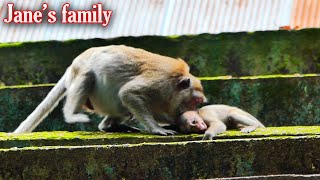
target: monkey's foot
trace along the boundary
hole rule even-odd
[[[243,133],[249,133],[253,131],[258,127],[256,126],[247,126],[241,129],[242,134]]]
[[[103,120],[98,126],[98,128],[100,131],[107,132],[108,130],[112,125],[112,121],[105,121]]]
[[[99,123],[99,127],[98,127],[100,131],[107,132],[139,132],[141,131],[137,128],[133,127],[123,124],[114,124],[110,126],[106,127],[100,126],[100,125]]]
[[[160,135],[173,135],[177,134],[177,132],[173,130],[165,129],[161,127],[159,127],[152,129],[150,132],[150,133]]]
[[[67,116],[65,121],[68,123],[78,123],[76,122],[85,123],[90,122],[90,120],[88,116],[84,114],[74,114],[72,115],[68,117]]]

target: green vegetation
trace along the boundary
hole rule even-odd
[[[52,87],[56,84],[39,84],[37,85],[21,85],[5,86],[0,86],[0,90],[3,89],[14,89],[27,88],[42,87]]]
[[[275,74],[271,75],[266,75],[250,76],[234,77],[230,76],[226,76],[208,77],[197,77],[201,80],[221,80],[236,79],[240,79],[244,80],[249,79],[265,79],[282,78],[288,78],[305,77],[317,77],[320,75],[318,74],[284,74],[286,75],[280,74]]]
[[[0,48],[17,47],[22,46],[25,44],[21,42],[16,42],[14,43],[0,43]]]

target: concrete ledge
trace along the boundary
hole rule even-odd
[[[48,178],[61,179],[84,179],[88,178],[97,179],[103,179],[107,178],[116,179],[170,179],[213,178],[251,176],[279,174],[320,174],[320,142],[319,127],[292,127],[290,128],[273,128],[272,132],[280,135],[271,135],[267,137],[255,137],[252,133],[252,138],[218,139],[211,141],[192,141],[170,142],[146,142],[131,144],[116,144],[73,146],[49,146],[0,149],[0,177],[3,179],[44,179]],[[290,129],[299,134],[287,133]],[[263,134],[260,129],[256,134]],[[267,127],[266,131],[271,130]],[[310,133],[306,132],[310,129]]]
[[[167,136],[162,136],[137,133],[115,133],[93,132],[80,132],[52,131],[54,132],[37,132],[21,134],[0,133],[0,149],[28,147],[53,146],[70,146],[112,144],[112,145],[119,144],[135,144],[147,142],[171,142],[194,141],[201,140],[204,134],[198,134]],[[320,135],[320,126],[294,126],[292,127],[277,127],[259,128],[255,131],[250,133],[242,133],[237,130],[229,130],[213,138],[216,140],[248,139],[271,137],[283,137],[306,136]]]
[[[281,126],[304,125],[320,125],[320,91],[320,76],[315,74],[309,74],[305,75],[289,75],[285,76],[281,75],[235,78],[229,79],[229,77],[207,78],[203,78],[203,83],[205,91],[210,102],[216,104],[226,104],[236,106],[249,112],[255,116],[267,126]],[[24,86],[4,87],[0,88],[0,131],[9,132],[14,130],[36,107],[45,97],[52,87],[52,85],[42,85],[40,86]],[[64,122],[62,112],[62,106],[58,106],[38,127],[35,131],[98,131],[98,124],[102,118],[97,116],[90,116],[94,120],[90,124],[68,124]]]

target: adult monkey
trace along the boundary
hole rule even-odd
[[[144,50],[121,45],[119,46],[111,46],[91,48],[76,57],[61,79],[40,104],[20,125],[13,133],[20,133],[31,132],[54,108],[63,97],[66,96],[66,102],[63,110],[66,122],[70,123],[81,122],[89,122],[90,120],[87,115],[81,113],[81,106],[85,104],[89,100],[95,112],[108,117],[113,120],[121,121],[127,119],[131,114],[141,122],[146,128],[149,133],[163,135],[174,134],[175,131],[165,129],[159,126],[155,120],[159,121],[164,121],[170,124],[175,122],[175,119],[182,113],[189,110],[194,110],[198,104],[207,101],[200,81],[190,74],[188,65],[182,59],[176,59],[151,53]],[[155,119],[153,114],[162,114],[163,119]]]

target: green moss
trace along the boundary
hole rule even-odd
[[[238,77],[226,76],[208,77],[197,77],[201,80],[221,80],[238,79],[244,80],[251,79],[267,79],[284,78],[289,78],[306,77],[319,77],[319,74],[274,74],[272,75],[268,75],[250,76],[246,76]]]
[[[0,43],[0,48],[17,47],[22,46],[23,46],[23,43],[21,42],[17,42],[15,43]]]
[[[271,75],[267,75],[251,76],[243,76],[239,77],[225,76],[207,77],[199,77],[197,78],[203,81],[216,80],[231,80],[238,79],[242,80],[259,79],[266,79],[285,78],[294,78],[301,77],[299,78],[306,77],[320,77],[320,75],[318,74],[275,74]],[[23,88],[42,87],[50,87],[56,85],[53,83],[49,84],[45,84],[27,85],[23,85],[5,86],[0,86],[0,89],[18,89]]]
[[[250,175],[250,176],[255,174],[253,169],[254,164],[255,154],[250,152],[244,155],[243,154],[241,155],[236,153],[234,154],[236,166],[236,172],[237,176],[241,176]]]
[[[132,133],[116,133],[94,132],[76,132],[56,131],[51,132],[37,132],[21,134],[0,133],[0,141],[9,140],[34,140],[53,139],[51,140],[60,139],[66,139],[64,140],[73,139],[99,139],[104,138],[109,139],[132,138],[145,138],[143,139],[161,138],[165,139],[169,136],[161,136],[148,134]],[[320,126],[295,126],[291,127],[278,127],[258,128],[257,130],[250,133],[242,133],[237,130],[229,130],[222,134],[218,135],[218,137],[233,137],[231,136],[240,137],[254,137],[259,136],[282,135],[301,135],[320,134]],[[175,137],[173,138],[187,137],[191,137],[196,138],[202,136],[198,134],[192,134],[190,135],[179,135],[171,136],[168,138]]]
[[[246,142],[257,141],[271,141],[280,140],[301,139],[319,139],[320,135],[316,135],[314,134],[312,135],[305,135],[293,136],[289,135],[279,136],[275,135],[264,137],[254,138],[256,137],[247,138],[225,139],[203,140],[184,141],[178,142],[145,142],[133,144],[106,144],[100,145],[102,144],[96,145],[78,145],[66,146],[68,145],[60,146],[61,145],[55,146],[35,146],[16,148],[18,147],[8,148],[0,148],[0,152],[17,151],[45,151],[50,150],[69,149],[73,149],[102,148],[113,148],[117,147],[122,148],[131,148],[145,146],[175,146],[177,145],[182,146],[187,145],[191,143],[201,144],[202,143],[222,143],[237,142],[242,141]],[[87,168],[91,169],[94,167],[89,167]]]
[[[22,85],[6,86],[0,86],[0,90],[3,89],[16,89],[27,88],[42,87],[51,87],[55,85],[56,84],[40,84],[36,85]]]
[[[86,170],[87,175],[90,177],[92,177],[95,173],[95,172],[98,168],[98,167],[95,160],[92,158],[90,158],[88,163],[85,164]]]
[[[105,166],[104,170],[106,174],[112,175],[114,172],[114,168],[106,166]]]
[[[0,132],[0,141],[9,140],[41,140],[48,139],[53,140],[62,139],[66,140],[73,139],[99,139],[103,138],[107,139],[136,138],[152,139],[153,138],[162,138],[164,139],[169,137],[148,134],[134,133],[116,133],[94,132],[83,132],[79,131],[77,132],[57,131],[53,131],[51,132],[37,132],[20,134],[4,133]],[[193,134],[191,135],[179,135],[173,136],[178,138],[181,137],[198,137],[201,135]]]
[[[0,133],[0,147],[7,149],[13,147],[29,147],[29,149],[38,149],[38,147],[46,146],[47,147],[58,148],[58,145],[62,145],[65,147],[72,147],[76,148],[81,147],[78,145],[84,145],[92,147],[101,144],[111,145],[107,147],[117,146],[130,147],[137,145],[165,143],[163,144],[185,144],[192,141],[197,141],[201,142],[203,135],[201,134],[192,134],[169,136],[163,136],[134,133],[114,133],[92,132],[67,132],[59,131],[57,132],[38,132],[22,134],[16,134]],[[320,136],[320,126],[295,126],[291,127],[277,127],[259,128],[255,131],[250,133],[243,133],[238,130],[229,130],[213,138],[217,142],[221,142],[237,140],[268,139],[272,138],[274,139],[278,138],[280,139],[300,137],[309,137],[311,138]]]
[[[168,36],[169,38],[176,39],[180,37],[181,36],[175,35],[171,35],[173,36]]]
[[[33,176],[33,178],[38,179],[38,178],[41,179],[48,179],[50,178],[50,174],[49,170],[42,166],[36,165],[31,165],[33,166],[28,166],[25,170],[23,174],[24,177],[28,177]]]

